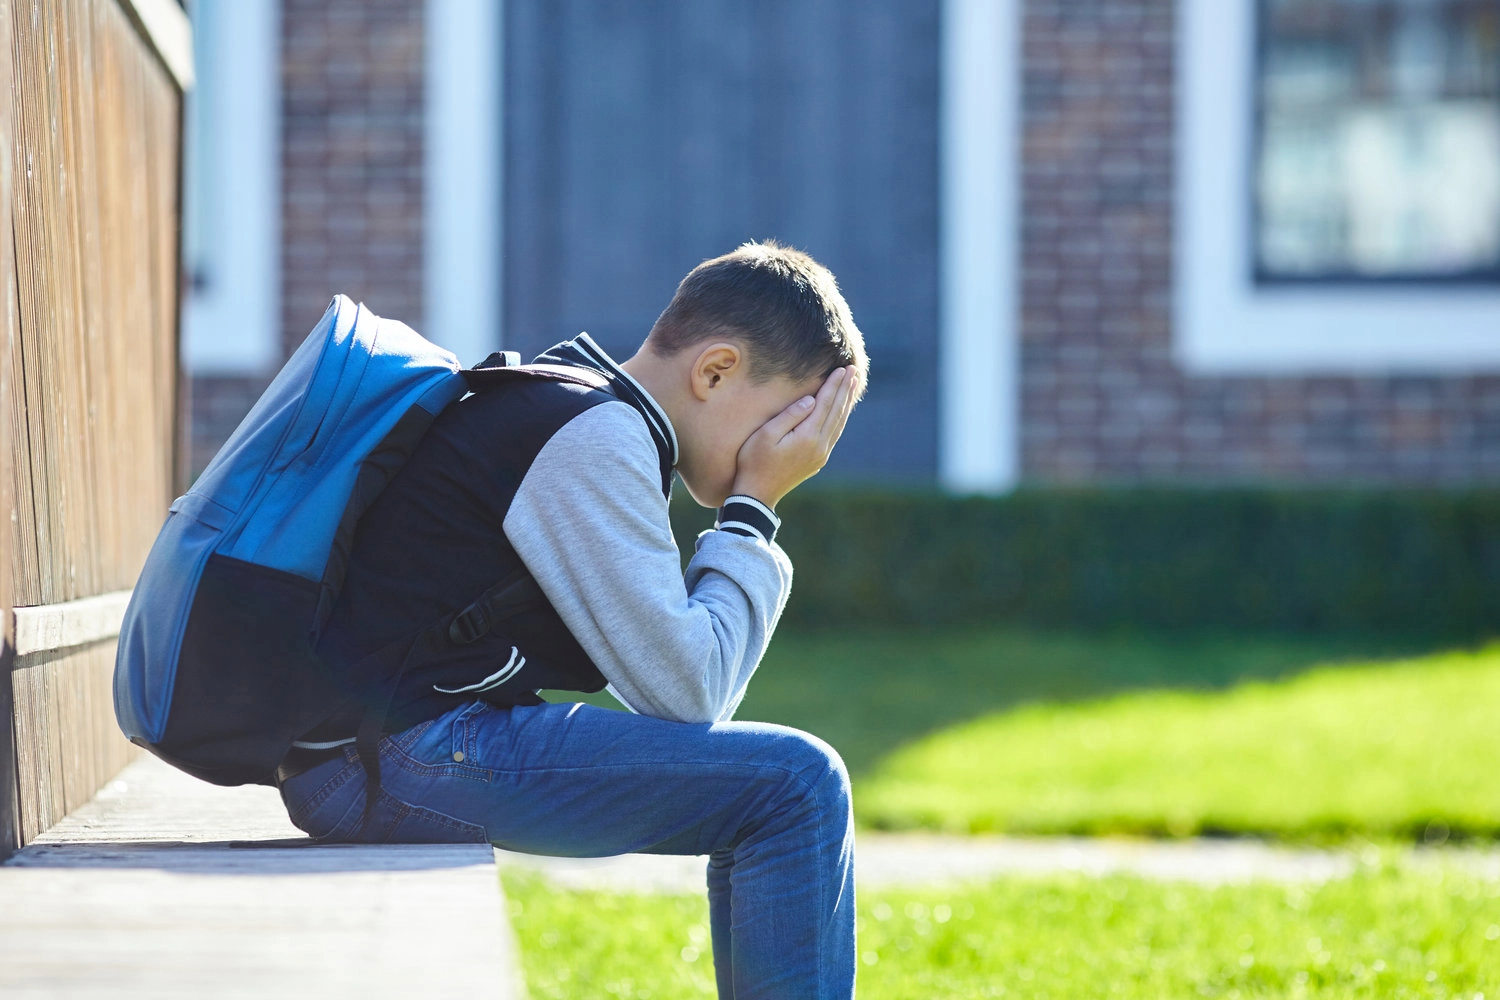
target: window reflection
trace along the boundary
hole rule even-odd
[[[1500,278],[1500,0],[1260,0],[1259,123],[1256,170],[1256,276],[1262,280],[1376,278]]]

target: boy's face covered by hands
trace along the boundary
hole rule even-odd
[[[678,470],[693,499],[705,506],[718,507],[731,494],[746,494],[774,507],[791,489],[816,473],[824,466],[861,391],[860,380],[853,367],[837,369],[825,379],[816,377],[799,382],[780,377],[757,383],[748,377],[744,354],[734,345],[714,345],[703,351],[693,369],[694,394],[698,401],[691,426],[679,429],[681,452]]]

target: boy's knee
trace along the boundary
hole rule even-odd
[[[847,769],[839,753],[830,745],[816,736],[798,730],[788,729],[786,733],[786,764],[819,799],[847,800],[850,795],[850,783]]]

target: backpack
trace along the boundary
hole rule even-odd
[[[142,569],[121,626],[114,677],[115,714],[126,737],[182,770],[216,784],[274,783],[275,771],[297,739],[346,704],[351,696],[343,678],[315,653],[318,636],[338,596],[359,518],[408,458],[438,413],[469,390],[483,391],[520,378],[545,378],[603,388],[593,371],[563,366],[522,365],[514,352],[496,352],[475,368],[461,371],[454,356],[400,322],[383,319],[340,294],[188,492],[175,500]],[[470,641],[535,596],[523,591],[530,578],[444,617],[411,641],[407,660],[435,641]],[[378,704],[365,713],[377,726],[382,720]]]

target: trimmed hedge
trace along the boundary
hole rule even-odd
[[[1500,492],[1107,489],[1093,490],[1027,489],[999,499],[906,492],[824,488],[797,491],[779,505],[784,522],[779,539],[796,564],[795,587],[784,621],[802,626],[922,625],[1000,622],[1040,626],[1372,631],[1470,638],[1500,632]],[[713,521],[680,490],[673,509],[680,542],[690,554],[693,535]]]

